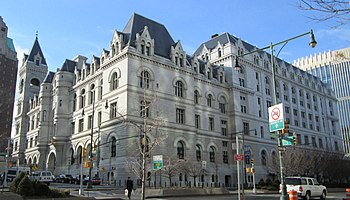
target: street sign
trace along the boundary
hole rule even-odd
[[[282,138],[282,145],[285,146],[289,146],[293,145],[294,137],[295,136],[290,136]]]
[[[268,108],[269,118],[269,122],[270,132],[279,131],[277,130],[282,130],[284,127],[284,116],[283,103],[282,103],[275,105]]]
[[[242,154],[235,154],[234,156],[234,160],[237,161],[243,161],[244,159],[244,155]]]
[[[153,156],[153,169],[156,170],[161,169],[163,165],[162,155],[155,155],[157,156]]]

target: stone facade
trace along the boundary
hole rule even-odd
[[[147,172],[152,172],[152,155],[163,155],[164,167],[177,163],[197,167],[198,182],[209,183],[219,182],[228,185],[236,185],[236,163],[233,158],[235,153],[231,147],[236,145],[234,139],[237,134],[245,148],[255,160],[256,180],[267,177],[270,173],[265,166],[267,160],[277,156],[277,140],[270,137],[268,127],[268,115],[267,110],[272,101],[271,67],[268,53],[258,53],[246,56],[239,60],[243,65],[243,70],[235,71],[232,67],[235,62],[235,55],[257,48],[227,33],[214,36],[200,46],[192,56],[187,55],[179,40],[175,43],[164,26],[135,13],[122,31],[114,31],[109,50],[103,49],[100,56],[93,56],[89,64],[86,57],[80,55],[71,60],[67,59],[58,71],[47,73],[47,66],[37,39],[30,54],[35,56],[28,56],[20,70],[20,77],[23,82],[19,100],[20,111],[15,118],[20,130],[14,139],[15,144],[13,156],[18,157],[21,164],[37,164],[39,169],[48,169],[57,175],[62,173],[79,174],[83,148],[89,153],[91,148],[94,166],[91,173],[111,182],[124,180],[128,176],[137,177],[132,173],[133,169],[139,170],[140,158],[139,145],[148,142]],[[318,79],[277,58],[278,70],[277,77],[279,102],[285,103],[287,120],[291,122],[292,129],[299,134],[306,148],[331,151],[342,153],[337,116],[328,113],[338,113],[335,104],[336,100],[330,90]],[[174,174],[173,181],[193,181],[190,170]],[[321,139],[319,145],[310,145],[309,138]],[[160,179],[158,170],[157,181],[169,182],[164,173]],[[30,83],[35,78],[39,80],[39,86],[33,87]],[[251,175],[247,174],[246,180],[251,184]],[[84,168],[83,173],[88,175],[88,169]],[[152,131],[145,131],[145,127]],[[329,134],[330,130],[336,134]],[[152,175],[150,181],[156,177]]]

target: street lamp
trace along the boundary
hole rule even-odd
[[[250,54],[267,49],[269,48],[271,53],[272,76],[273,90],[273,105],[276,105],[277,103],[276,89],[275,70],[274,60],[273,47],[282,44],[284,44],[280,50],[281,51],[284,46],[290,41],[306,35],[310,34],[310,38],[309,47],[314,48],[317,44],[312,28],[311,31],[304,33],[288,39],[282,41],[275,44],[271,43],[270,45],[263,48],[259,49],[237,56],[236,55],[236,60],[234,68],[236,70],[240,70],[241,68],[238,64],[238,57],[242,57],[246,55]],[[284,170],[283,157],[283,152],[281,148],[278,148],[279,154],[280,174],[282,190],[280,198],[282,200],[287,200],[288,196],[286,187]],[[277,131],[278,139],[278,147],[282,147],[282,141],[283,133],[282,135],[280,131]]]

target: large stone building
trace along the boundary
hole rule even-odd
[[[8,37],[8,28],[3,20],[3,19],[0,15],[0,114],[1,118],[0,123],[0,152],[4,152],[8,144],[8,140],[11,136],[13,110],[15,98],[15,93],[17,73],[18,66],[17,55],[12,39]]]
[[[85,147],[88,153],[93,145],[94,166],[91,174],[98,174],[106,180],[123,180],[128,176],[132,176],[133,161],[140,161],[139,140],[146,135],[149,146],[151,159],[153,155],[163,155],[164,166],[180,161],[188,166],[200,166],[198,170],[205,173],[198,181],[206,183],[219,182],[234,186],[236,179],[236,163],[233,158],[234,135],[238,134],[246,149],[255,160],[257,180],[267,176],[266,163],[277,156],[277,140],[270,136],[268,126],[268,108],[272,103],[272,92],[270,55],[264,52],[252,54],[239,59],[244,68],[238,72],[232,68],[236,56],[257,48],[227,33],[216,35],[199,47],[192,56],[186,54],[180,41],[175,42],[163,25],[134,13],[122,31],[115,30],[108,49],[103,49],[100,56],[92,56],[89,63],[86,57],[79,55],[72,60],[66,59],[61,68],[54,72],[49,72],[37,38],[30,53],[26,55],[20,70],[21,81],[16,119],[17,130],[14,139],[14,155],[21,164],[37,164],[39,169],[49,169],[55,174],[66,173],[79,175],[82,152]],[[336,100],[329,89],[317,78],[277,58],[277,90],[278,101],[285,104],[286,117],[297,134],[301,144],[305,144],[305,148],[331,151],[342,153],[342,149],[337,117]],[[193,181],[189,170],[176,173],[172,181]],[[152,165],[148,160],[147,171],[151,173]],[[247,175],[247,181],[252,182],[251,176]],[[150,131],[144,131],[143,127],[150,128]],[[159,120],[163,122],[157,129]],[[84,175],[89,172],[84,167]],[[169,182],[164,176],[162,181]],[[151,176],[152,183],[156,176]]]
[[[350,114],[349,116],[350,109],[350,91],[349,87],[350,83],[350,48],[341,49],[317,54],[313,56],[297,59],[299,60],[294,61],[294,65],[297,66],[311,74],[320,78],[322,81],[331,86],[333,90],[338,101],[337,104],[339,112],[338,114],[340,125],[340,129],[343,140],[344,150],[348,157],[350,154]]]

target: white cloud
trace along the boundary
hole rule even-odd
[[[331,29],[323,29],[316,32],[315,35],[320,38],[336,38],[340,40],[347,41],[348,43],[350,36],[350,29],[342,29],[338,28],[338,29],[333,28],[335,29],[329,28]]]

